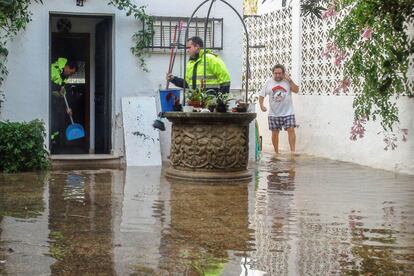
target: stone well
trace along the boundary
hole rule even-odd
[[[251,175],[247,169],[248,164],[249,144],[249,123],[256,117],[256,113],[220,113],[214,112],[210,113],[188,112],[166,112],[165,116],[172,124],[170,159],[170,166],[166,172],[167,177],[175,179],[214,182],[233,182],[239,180],[247,180],[251,178]]]

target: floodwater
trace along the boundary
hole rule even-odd
[[[236,183],[232,185],[215,185],[176,183],[165,179],[163,170],[159,167],[141,168],[128,168],[124,170],[91,170],[53,171],[41,174],[29,173],[0,176],[0,275],[361,275],[414,275],[414,176],[400,175],[347,163],[302,155],[293,160],[286,158],[275,160],[265,155],[260,162],[252,167],[253,179],[250,183]]]

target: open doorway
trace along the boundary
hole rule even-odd
[[[66,138],[65,130],[71,123],[70,118],[66,111],[64,99],[56,91],[56,85],[51,82],[50,101],[50,149],[52,154],[86,154],[90,153],[103,154],[110,154],[112,146],[111,142],[112,98],[112,16],[97,16],[50,14],[50,64],[62,57],[77,63],[78,71],[67,79],[66,90],[66,96],[73,115],[74,122],[82,125],[85,130],[85,138],[70,141]]]

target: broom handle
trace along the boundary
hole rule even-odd
[[[63,97],[68,111],[70,108],[71,107],[69,107],[67,99],[66,100],[66,95],[64,94],[66,94],[64,91]],[[70,113],[68,114],[70,118],[72,124],[74,124],[74,122],[71,114]]]
[[[176,44],[175,44],[177,48],[175,52],[174,53],[174,54],[171,67],[171,72],[172,70],[173,69],[176,56],[177,53],[179,48],[180,38],[181,33],[184,23],[184,21],[180,20],[178,30],[178,37],[176,41]]]
[[[168,74],[171,73],[172,69],[172,63],[174,50],[176,39],[177,29],[177,25],[175,25],[174,32],[173,40],[173,44],[171,48],[170,55],[170,59],[169,63]],[[166,83],[166,90],[168,90],[169,86],[169,80],[167,80]]]

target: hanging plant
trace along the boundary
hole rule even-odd
[[[145,13],[145,6],[141,6],[139,7],[131,2],[131,0],[112,0],[108,3],[114,6],[120,10],[124,10],[127,16],[133,16],[136,20],[141,21],[143,25],[142,29],[134,33],[132,37],[134,44],[131,48],[132,53],[138,58],[140,67],[143,71],[147,72],[149,71],[145,62],[145,58],[149,53],[148,48],[151,44],[153,37],[154,33],[153,26],[153,18]]]
[[[414,51],[414,40],[410,40],[407,31],[407,25],[414,22],[414,5],[412,0],[361,1],[353,0],[338,0],[334,1],[326,7],[321,6],[326,1],[312,0],[302,2],[302,15],[312,14],[322,19],[336,17],[337,21],[330,33],[331,43],[327,45],[324,54],[329,57],[333,57],[336,65],[343,68],[344,78],[335,91],[347,91],[351,84],[357,92],[353,103],[355,124],[351,129],[351,140],[364,137],[366,122],[371,120],[375,121],[379,119],[382,126],[386,144],[385,149],[396,147],[396,133],[401,133],[404,142],[408,133],[408,129],[399,129],[399,123],[398,108],[395,100],[402,95],[412,97],[414,92],[409,89],[407,74],[410,58],[413,59]]]

